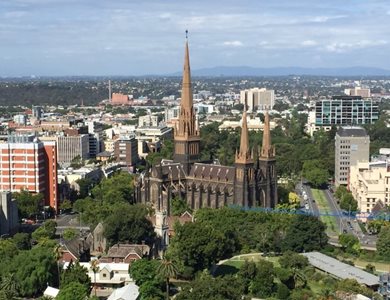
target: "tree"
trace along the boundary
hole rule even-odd
[[[79,262],[78,261],[75,263],[70,263],[67,269],[62,273],[61,280],[61,288],[63,288],[75,282],[81,284],[89,291],[91,285],[91,281],[88,275],[88,271],[85,267],[81,266]]]
[[[35,216],[39,214],[39,209],[42,204],[44,196],[40,193],[36,194],[32,194],[32,193],[25,190],[21,190],[20,192],[13,193],[13,197],[16,199],[19,212],[19,217],[25,218],[29,218],[33,216]]]
[[[176,267],[175,263],[170,260],[166,259],[164,259],[160,261],[160,264],[157,269],[157,273],[162,277],[165,278],[166,284],[166,299],[169,300],[169,290],[170,281],[169,281],[171,277],[175,277],[178,273],[177,267]]]
[[[111,215],[107,217],[104,223],[104,234],[110,245],[120,242],[128,241],[131,243],[136,243],[140,244],[143,240],[149,245],[153,242],[155,235],[152,223],[146,218],[148,211],[146,207],[142,205],[131,205],[125,204],[115,207]]]
[[[282,268],[289,269],[302,269],[309,265],[308,259],[307,257],[291,251],[286,251],[279,259],[279,263]]]
[[[357,211],[358,207],[357,201],[355,200],[350,192],[348,192],[343,194],[341,199],[340,202],[340,208],[345,210],[349,212],[353,212]]]
[[[56,280],[56,276],[57,272],[55,259],[53,255],[52,244],[48,247],[39,244],[30,250],[20,250],[11,260],[0,260],[0,276],[2,277],[12,273],[14,277],[14,281],[18,283],[17,288],[18,296],[23,297],[32,297],[38,295],[46,288],[47,284],[53,284]]]
[[[322,162],[316,159],[314,160],[309,160],[304,162],[303,167],[303,175],[310,183],[316,187],[320,187],[327,183],[328,182],[329,174],[326,168],[324,167]]]
[[[261,259],[258,263],[258,268],[256,276],[252,282],[250,286],[250,290],[255,296],[264,298],[271,296],[274,291],[275,286],[274,283],[274,278],[275,272],[273,267],[273,263]]]
[[[303,215],[301,216],[294,216],[292,221],[286,232],[286,236],[282,243],[282,248],[284,251],[291,250],[295,252],[311,251],[315,250],[319,250],[323,248],[327,243],[328,238],[325,233],[326,225],[316,217]]]
[[[75,169],[78,169],[84,165],[84,162],[80,155],[75,156],[71,161],[70,166],[71,167]]]
[[[5,299],[14,299],[17,295],[17,284],[14,278],[14,273],[13,275],[12,273],[2,277],[0,283],[0,291],[3,292],[6,297]]]
[[[222,232],[216,228],[197,222],[193,223],[186,223],[182,225],[178,224],[175,230],[175,235],[168,250],[168,256],[178,262],[181,273],[186,269],[191,274],[187,274],[191,276],[196,272],[208,268],[221,259],[230,256],[234,251],[234,236],[229,234],[229,232]]]
[[[12,239],[16,246],[19,250],[26,250],[30,249],[31,245],[31,241],[30,236],[28,233],[16,233],[13,237]]]
[[[373,293],[370,289],[360,284],[354,279],[344,279],[339,281],[336,285],[336,289],[337,291],[341,291],[357,293],[362,294],[368,297],[371,297]]]
[[[131,277],[139,287],[145,283],[145,282],[150,281],[159,276],[157,271],[160,265],[158,261],[156,260],[150,260],[143,258],[132,263],[129,268],[129,273]]]
[[[147,281],[140,286],[139,291],[141,298],[141,299],[145,299],[160,300],[164,299],[164,295],[161,289],[161,283],[160,281],[156,279],[151,279],[153,280]]]
[[[70,200],[67,199],[63,200],[60,204],[60,209],[63,211],[67,211],[72,209],[72,202]]]
[[[37,229],[32,233],[32,238],[37,241],[38,241],[41,239],[54,239],[55,237],[57,223],[53,220],[48,220],[45,222]]]
[[[250,283],[254,280],[257,274],[257,266],[255,262],[245,260],[244,264],[241,266],[239,271],[237,274],[243,283],[243,289],[245,294],[247,294],[249,290]]]
[[[348,193],[348,192],[347,188],[343,185],[339,185],[336,190],[334,196],[335,194],[335,197],[339,199],[340,200],[341,200],[344,194]]]
[[[344,233],[346,234],[341,234],[339,237],[339,242],[340,244],[347,253],[354,254],[358,254],[360,249],[360,245],[359,240],[357,237],[352,234]]]
[[[61,281],[60,276],[61,278],[60,264],[60,260],[62,256],[62,250],[61,245],[57,244],[54,248],[53,250],[53,254],[56,261],[57,267],[58,285],[59,289],[61,286]]]
[[[66,228],[63,232],[63,238],[67,241],[69,241],[73,239],[77,236],[77,233],[75,229],[73,228]]]
[[[376,243],[377,251],[377,255],[383,259],[388,260],[390,259],[390,227],[387,226],[382,228],[378,236],[377,245]]]
[[[10,239],[6,239],[4,240],[0,240],[0,256],[1,260],[5,261],[12,258],[19,253],[18,248],[14,240]]]
[[[285,284],[281,283],[277,285],[277,298],[280,299],[289,299],[290,291],[288,287]]]
[[[181,215],[185,212],[187,211],[191,213],[192,211],[185,200],[177,197],[176,197],[172,199],[171,205],[172,215],[176,216],[180,216]]]
[[[86,299],[88,295],[88,291],[85,287],[85,286],[81,284],[76,282],[73,282],[61,289],[56,298],[58,300],[70,300],[68,299],[77,300],[84,300]]]
[[[180,300],[198,300],[202,299],[225,300],[227,299],[232,300],[241,300],[243,291],[240,281],[236,278],[230,276],[218,277],[214,278],[206,272],[204,272],[197,278],[193,281],[178,294],[175,299]]]

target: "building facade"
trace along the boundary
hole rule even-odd
[[[350,168],[349,188],[354,198],[357,202],[359,211],[363,213],[371,213],[376,204],[381,201],[385,206],[390,205],[390,163],[389,159],[384,161],[366,162],[359,162]]]
[[[369,137],[366,132],[364,128],[360,127],[340,127],[336,134],[335,139],[335,186],[343,185],[347,185],[349,178],[350,167],[358,163],[358,161],[363,162],[369,162],[369,148],[370,142]]]
[[[240,149],[237,149],[234,166],[224,166],[216,162],[212,163],[200,161],[200,132],[194,109],[191,82],[188,41],[185,46],[185,53],[180,112],[174,128],[174,151],[173,160],[163,160],[160,164],[153,166],[140,176],[136,188],[136,201],[152,205],[158,212],[165,211],[170,216],[171,200],[176,197],[186,200],[187,204],[193,209],[205,207],[218,208],[225,206],[234,205],[246,207],[274,207],[277,203],[277,180],[275,166],[275,148],[271,143],[269,119],[268,113],[265,114],[265,118],[263,138],[263,143],[260,152],[249,148],[249,137],[247,125],[246,108],[243,114]]]
[[[240,101],[242,104],[247,103],[247,105],[250,111],[261,110],[271,110],[273,107],[275,103],[275,99],[274,90],[268,90],[264,88],[251,88],[253,89],[242,90],[240,93]]]
[[[136,139],[134,138],[130,138],[128,139],[120,139],[115,142],[114,147],[114,155],[116,158],[117,162],[127,166],[127,167],[131,167],[135,165],[138,161],[139,158],[138,153],[138,143]]]
[[[377,121],[379,117],[378,105],[377,101],[370,99],[364,99],[360,96],[333,96],[332,99],[328,99],[316,101],[314,110],[309,113],[307,129],[312,136],[315,131],[323,129],[329,131],[334,126],[356,126],[366,124],[371,124]]]
[[[33,193],[41,193],[45,196],[43,205],[51,207],[57,211],[58,206],[57,183],[57,150],[56,143],[52,141],[41,141],[33,135],[10,135],[7,143],[0,144],[0,149],[1,153],[0,158],[1,167],[0,172],[0,191],[20,192],[22,190],[27,190]]]
[[[1,192],[0,195],[0,235],[11,234],[17,232],[19,222],[18,215],[18,210],[16,200],[12,199],[12,192]]]

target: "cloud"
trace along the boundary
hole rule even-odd
[[[310,17],[309,20],[310,22],[319,23],[324,23],[329,21],[330,20],[340,19],[348,17],[345,15],[336,15],[334,16],[320,16]]]
[[[241,42],[242,41],[236,40],[232,41],[226,41],[222,44],[226,46],[237,47],[241,47],[245,45]]]
[[[325,49],[330,52],[340,53],[344,53],[349,51],[353,51],[355,49],[360,49],[373,47],[382,46],[387,44],[389,43],[385,40],[379,40],[375,41],[369,40],[360,40],[362,41],[350,42],[349,43],[343,42],[334,42],[327,45],[326,45]]]
[[[312,40],[306,40],[302,42],[301,45],[307,47],[319,45],[318,44],[316,41]]]

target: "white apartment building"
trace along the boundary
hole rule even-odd
[[[262,110],[271,110],[273,107],[275,103],[275,99],[274,90],[268,90],[265,88],[251,88],[253,89],[243,90],[240,93],[240,103],[244,104],[247,103],[249,111]]]

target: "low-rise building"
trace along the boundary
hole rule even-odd
[[[126,263],[130,264],[135,261],[143,258],[144,257],[149,255],[150,247],[144,244],[139,245],[137,244],[122,244],[118,243],[109,248],[108,253],[100,258],[100,262],[111,263]]]

